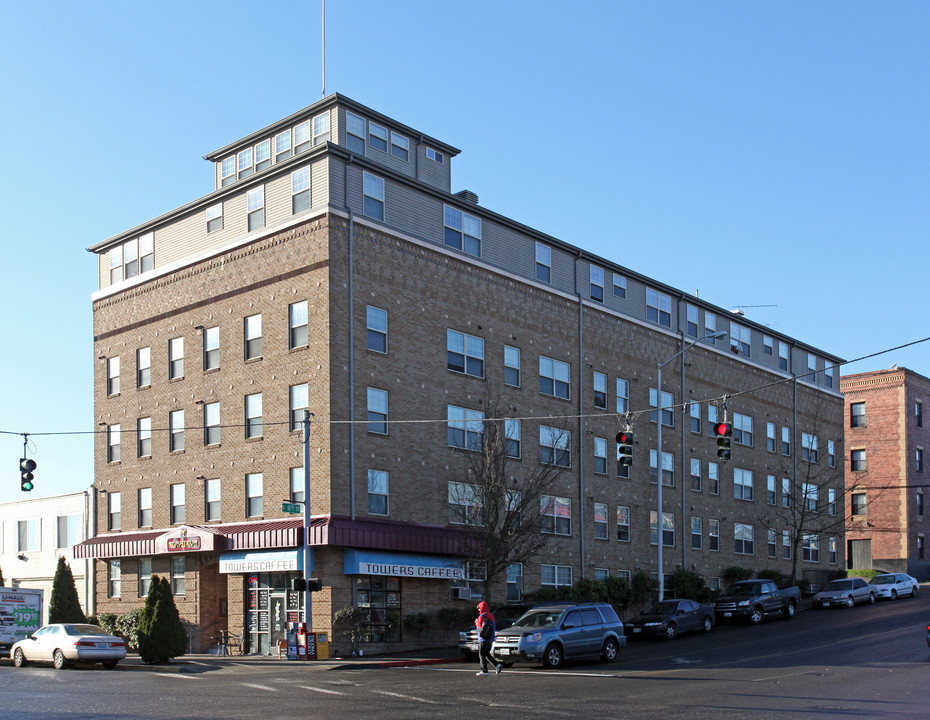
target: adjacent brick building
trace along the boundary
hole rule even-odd
[[[928,484],[924,463],[924,453],[930,446],[930,423],[925,423],[923,416],[924,401],[930,399],[930,379],[903,367],[841,377],[841,389],[845,395],[846,439],[845,467],[847,499],[847,562],[849,568],[872,568],[893,572],[906,572],[922,580],[930,579],[930,564],[926,556],[925,538],[930,534],[930,520],[924,502]]]
[[[552,537],[541,557],[512,568],[494,596],[512,598],[579,579],[657,571],[657,418],[665,424],[662,444],[664,573],[693,568],[715,585],[727,567],[774,568],[818,577],[843,567],[842,517],[834,502],[844,483],[835,450],[842,437],[842,404],[834,356],[483,208],[472,191],[451,192],[451,162],[459,150],[340,95],[334,95],[206,156],[216,165],[216,187],[208,195],[90,248],[99,258],[99,289],[93,294],[98,534],[78,550],[97,561],[100,611],[118,612],[138,605],[152,573],[170,576],[195,649],[207,648],[221,630],[245,634],[251,652],[269,652],[287,622],[301,618],[302,596],[289,588],[303,566],[299,548],[307,546],[322,589],[311,597],[314,630],[330,632],[333,611],[352,604],[369,610],[366,639],[374,650],[410,646],[399,620],[408,613],[473,605],[482,595],[483,568],[469,557],[472,524],[480,517],[462,458],[481,444],[489,398],[507,411],[507,453],[514,464],[556,464],[563,472],[531,518]],[[282,512],[282,500],[304,500],[301,419],[313,412],[309,441],[311,528],[305,539],[302,518]],[[632,469],[617,464],[615,436],[628,420],[636,438]],[[725,418],[734,424],[732,460],[719,460],[711,425]],[[663,363],[663,393],[656,392],[658,364]]]

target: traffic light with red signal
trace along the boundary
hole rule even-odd
[[[732,424],[725,422],[719,422],[714,425],[714,433],[717,439],[717,456],[724,460],[730,459],[731,455]]]
[[[621,431],[616,434],[616,439],[618,446],[618,465],[624,467],[630,467],[633,463],[633,434],[628,431]]]

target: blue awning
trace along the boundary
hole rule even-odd
[[[347,547],[344,551],[344,572],[348,575],[377,575],[430,579],[465,580],[464,560],[457,558],[385,551],[361,550]]]
[[[236,551],[221,553],[219,561],[219,573],[224,574],[235,574],[255,572],[303,572],[303,547],[288,550],[252,551]],[[311,548],[310,561],[310,568],[313,569],[315,558]]]

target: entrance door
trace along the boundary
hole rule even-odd
[[[286,641],[287,624],[286,601],[286,594],[272,594],[270,598],[270,613],[269,623],[270,639],[268,652],[271,654],[277,654],[277,644],[280,639]]]
[[[872,557],[871,540],[865,540],[850,540],[848,549],[847,562],[849,569],[872,569]]]

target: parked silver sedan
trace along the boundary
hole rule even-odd
[[[833,606],[841,606],[852,607],[856,604],[866,602],[872,604],[876,601],[877,591],[860,577],[851,578],[834,580],[830,582],[819,592],[812,597],[812,605],[815,609]]]
[[[104,668],[113,669],[126,655],[126,647],[123,639],[111,635],[96,625],[86,624],[54,624],[41,627],[33,634],[14,644],[9,653],[16,667],[22,667],[30,662],[48,662],[53,664],[56,669],[64,669],[73,662],[102,663]]]
[[[900,597],[917,597],[919,583],[915,578],[907,574],[899,573],[888,573],[875,576],[869,583],[874,588],[877,597],[894,600]]]

